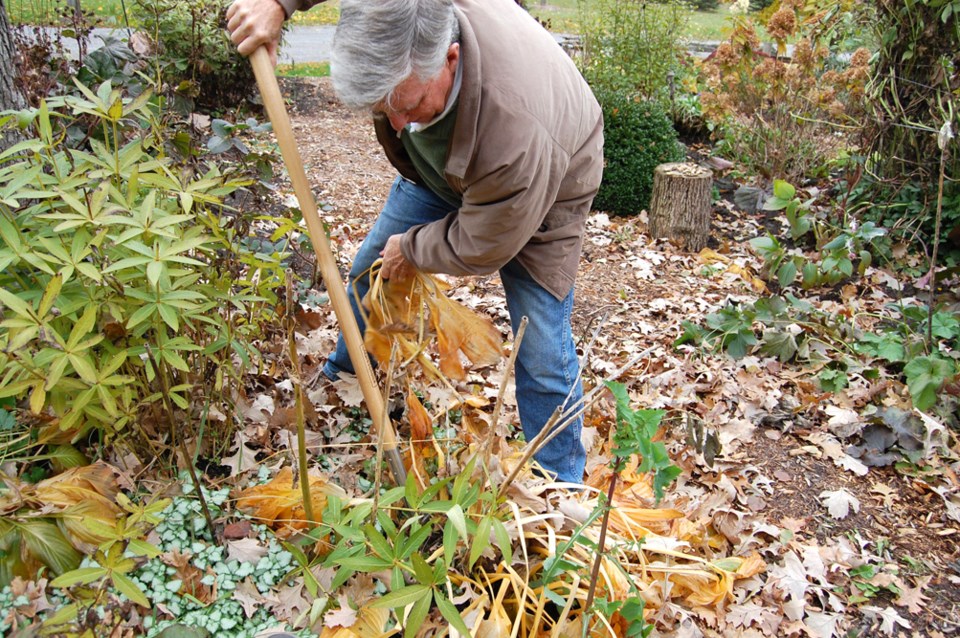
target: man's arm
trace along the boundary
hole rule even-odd
[[[296,10],[305,10],[325,0],[235,0],[226,12],[227,28],[231,35],[231,40],[241,55],[248,56],[260,46],[265,46],[275,66],[277,62],[277,53],[283,21]]]

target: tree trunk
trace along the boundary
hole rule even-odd
[[[676,239],[686,250],[696,252],[705,247],[709,236],[712,186],[712,172],[708,169],[689,163],[669,163],[659,165],[655,170],[649,217],[649,230],[652,237]]]
[[[17,87],[15,57],[17,52],[4,1],[0,0],[0,111],[23,108],[24,100]],[[15,142],[19,137],[15,130],[8,127],[0,129],[0,151],[7,148]]]

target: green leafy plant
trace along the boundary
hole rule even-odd
[[[673,0],[660,0],[653,2],[624,2],[617,0],[601,0],[587,3],[582,1],[577,3],[580,10],[583,54],[580,66],[585,78],[595,90],[619,92],[663,103],[667,96],[668,77],[679,70],[681,60],[686,54],[681,41],[691,11],[686,3]]]
[[[597,92],[604,116],[604,153],[605,165],[603,179],[593,207],[619,215],[635,215],[648,206],[652,190],[654,169],[661,163],[683,160],[684,154],[670,120],[661,108],[653,102],[640,100],[632,94],[614,90],[602,90]]]
[[[373,502],[367,502],[347,508],[338,496],[328,496],[321,518],[322,524],[298,542],[289,544],[299,566],[297,570],[304,573],[317,563],[336,569],[330,588],[338,588],[359,573],[388,572],[389,593],[376,601],[372,607],[394,609],[414,604],[404,624],[406,635],[414,635],[429,611],[435,607],[444,619],[464,634],[469,633],[457,609],[450,600],[452,593],[447,570],[469,573],[486,553],[493,551],[509,563],[512,558],[512,545],[504,523],[505,509],[496,506],[494,493],[473,479],[477,460],[471,460],[456,478],[438,479],[422,490],[413,471],[405,485],[388,490]],[[318,543],[330,549],[324,557],[311,557],[306,549]],[[307,588],[319,589],[319,584],[307,578]]]
[[[888,233],[871,222],[859,223],[854,219],[839,227],[829,222],[825,216],[814,213],[814,200],[801,201],[792,185],[782,180],[775,180],[773,195],[766,201],[764,209],[774,211],[783,210],[787,220],[791,239],[796,241],[812,236],[819,254],[817,259],[811,259],[798,251],[790,251],[772,234],[750,240],[751,247],[765,260],[761,274],[769,280],[775,280],[782,289],[794,285],[799,275],[801,286],[806,289],[835,284],[853,276],[855,269],[861,276],[872,263],[874,252],[882,252],[883,248],[875,245]]]
[[[231,110],[252,92],[254,85],[252,70],[248,62],[238,54],[221,22],[223,14],[230,3],[226,0],[202,0],[186,3],[173,0],[136,0],[133,13],[134,17],[152,37],[157,47],[155,63],[162,71],[162,75],[172,94],[182,101],[184,108],[190,108],[196,102],[207,108]]]
[[[881,565],[873,563],[865,563],[859,566],[850,569],[849,575],[853,592],[849,599],[850,603],[858,604],[868,602],[884,593],[895,596],[901,595],[902,590],[889,579],[890,574],[896,575],[898,571],[897,566]]]
[[[37,135],[0,155],[0,301],[4,318],[0,324],[0,397],[27,398],[30,412],[54,417],[57,429],[79,435],[92,427],[107,441],[120,434],[143,413],[152,413],[155,424],[165,423],[157,414],[163,397],[187,412],[215,403],[230,413],[227,381],[252,363],[255,351],[248,345],[283,275],[278,262],[269,263],[242,249],[242,236],[221,201],[244,183],[226,178],[215,167],[198,176],[177,166],[153,141],[162,138],[148,92],[130,100],[107,81],[94,92],[79,84],[81,95],[55,99],[24,115]],[[79,118],[96,121],[97,137],[90,137],[88,148],[70,149],[65,131]],[[161,388],[152,367],[145,364],[148,348],[170,382]],[[154,445],[145,435],[143,444]]]
[[[841,390],[847,385],[851,372],[877,377],[876,362],[882,363],[891,377],[904,379],[915,407],[927,411],[940,403],[948,413],[951,406],[942,391],[960,373],[954,355],[960,343],[960,314],[942,309],[929,318],[925,307],[892,305],[887,308],[894,314],[883,318],[869,333],[859,329],[839,315],[824,315],[807,302],[788,293],[783,297],[762,298],[751,304],[730,303],[706,317],[704,326],[686,320],[682,324],[684,331],[673,345],[692,344],[740,358],[754,352],[776,357],[783,362],[798,361],[822,366],[817,376],[822,390],[834,392]],[[928,322],[933,325],[934,347],[928,347],[924,332]]]
[[[888,308],[895,314],[878,325],[875,332],[864,333],[859,336],[854,346],[857,352],[886,362],[902,369],[913,403],[918,409],[929,410],[940,400],[940,389],[960,372],[954,358],[948,357],[947,353],[956,352],[960,346],[960,314],[943,309],[935,310],[931,318],[926,306],[906,306],[892,305]],[[936,341],[933,347],[927,344],[924,332],[929,322],[932,328],[932,334]]]

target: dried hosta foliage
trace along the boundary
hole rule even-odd
[[[31,578],[46,568],[57,575],[76,568],[83,553],[91,553],[102,543],[109,540],[103,531],[113,528],[122,511],[115,501],[119,490],[114,469],[102,462],[91,465],[73,468],[32,485],[11,477],[3,477],[4,488],[0,490],[0,587],[10,583],[14,577]]]
[[[461,357],[461,353],[475,366],[482,367],[496,364],[503,355],[501,336],[490,320],[446,296],[448,286],[432,275],[418,272],[407,281],[383,280],[379,275],[379,262],[371,270],[371,288],[363,303],[366,313],[365,346],[378,362],[385,365],[396,349],[399,363],[417,362],[429,376],[441,376],[450,380],[462,380],[466,374]],[[440,369],[426,355],[429,350],[435,350]]]
[[[40,482],[32,489],[26,488],[22,494],[37,507],[55,515],[72,545],[86,553],[91,553],[99,545],[109,539],[87,524],[92,520],[112,528],[122,511],[115,501],[119,490],[114,469],[102,462],[91,465],[72,468]]]
[[[239,493],[236,504],[239,510],[277,530],[279,536],[287,535],[306,528],[310,525],[305,513],[303,496],[299,480],[295,480],[292,469],[285,466],[269,483],[246,488]],[[347,496],[341,488],[322,477],[311,474],[309,479],[313,513],[317,516],[325,509],[328,494],[343,498]]]

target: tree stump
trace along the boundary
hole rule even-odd
[[[649,217],[649,233],[656,238],[667,238],[678,240],[686,250],[696,252],[705,247],[709,236],[712,186],[712,170],[690,163],[666,163],[658,166],[655,170]]]

